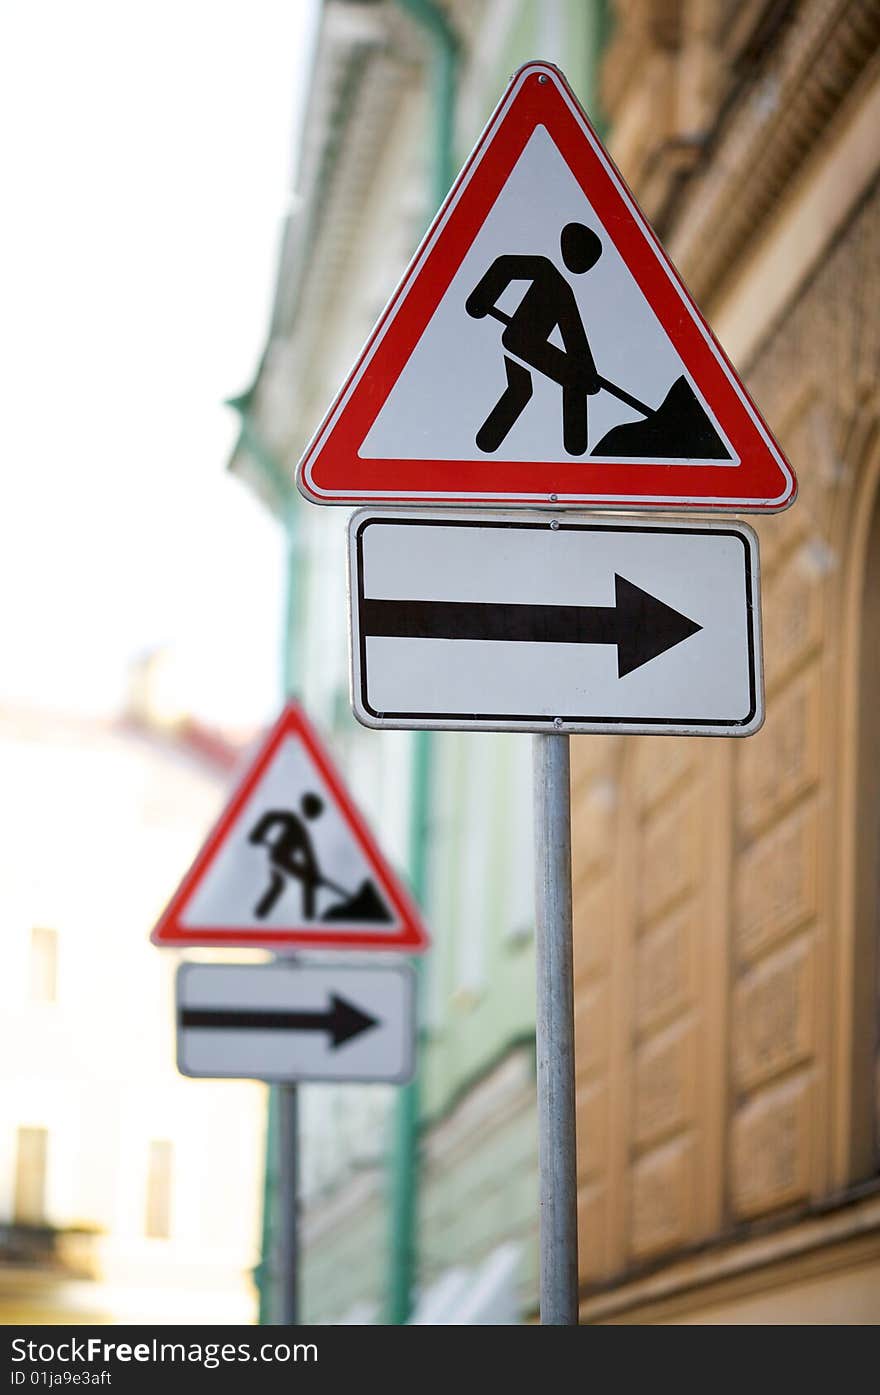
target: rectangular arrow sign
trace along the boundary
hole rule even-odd
[[[316,1081],[405,1083],[413,1075],[415,1054],[414,974],[407,966],[366,968],[286,964],[281,962],[266,965],[182,964],[177,975],[177,1064],[182,1074],[195,1077],[250,1078],[273,1082]]]
[[[353,709],[359,721],[370,727],[740,735],[756,732],[763,720],[758,545],[754,531],[740,523],[572,519],[571,514],[357,512],[349,526]]]

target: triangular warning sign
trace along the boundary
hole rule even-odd
[[[290,703],[270,733],[150,937],[158,945],[274,946],[288,944],[309,947],[420,952],[428,948],[429,938],[414,903],[385,860],[316,733],[298,704]]]
[[[314,503],[517,503],[771,512],[789,506],[797,493],[794,474],[662,249],[561,74],[549,64],[532,63],[518,71],[298,469],[298,487]]]

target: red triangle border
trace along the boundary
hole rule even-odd
[[[778,512],[794,502],[798,486],[793,471],[637,205],[562,74],[550,63],[529,63],[515,75],[297,469],[297,486],[309,501],[325,504],[548,504],[580,508],[683,509],[704,512]],[[738,456],[739,465],[620,462],[582,458],[572,462],[484,460],[442,461],[360,458],[359,449],[536,126],[544,125],[604,224],[614,226],[617,247]]]
[[[271,948],[296,945],[302,948],[421,953],[430,948],[430,938],[415,902],[387,862],[369,828],[353,802],[320,737],[298,702],[289,702],[247,768],[199,852],[151,934],[151,942],[159,947],[216,946],[247,948]],[[181,923],[185,910],[225,844],[243,808],[270,765],[282,742],[291,734],[302,741],[336,803],[337,809],[362,851],[400,923],[394,931],[360,932],[294,927],[273,930],[258,928],[252,930],[219,926],[197,931]]]

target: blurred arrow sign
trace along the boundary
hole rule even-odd
[[[413,1067],[415,1035],[413,975],[407,966],[364,968],[289,964],[281,961],[267,965],[183,964],[179,970],[177,993],[178,1067],[185,1075],[291,1082],[300,1080],[377,1081],[402,1082],[410,1077]]]
[[[333,1047],[338,1047],[365,1030],[378,1025],[377,1019],[363,1012],[343,998],[333,994],[328,1011],[267,1011],[236,1009],[218,1010],[191,1008],[181,1010],[181,1028],[212,1030],[220,1029],[266,1031],[271,1030],[286,1031],[327,1032]]]

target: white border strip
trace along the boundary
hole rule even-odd
[[[429,713],[419,718],[376,717],[361,704],[360,620],[358,604],[358,571],[357,540],[361,524],[372,521],[401,524],[413,519],[423,524],[460,522],[470,524],[498,522],[521,527],[537,522],[550,527],[550,512],[480,512],[465,508],[444,511],[364,508],[354,511],[348,522],[348,575],[350,683],[350,701],[354,717],[367,728],[401,730],[506,731],[566,734],[610,734],[744,737],[756,733],[765,721],[759,543],[755,530],[741,520],[646,518],[637,516],[602,519],[561,514],[560,525],[570,527],[600,527],[619,531],[655,529],[662,531],[736,533],[745,541],[752,589],[750,623],[755,712],[747,724],[727,722],[691,724],[684,720],[655,721],[621,718],[610,721],[562,721],[507,717],[496,720],[465,718],[434,719]]]

